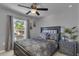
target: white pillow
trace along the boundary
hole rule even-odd
[[[46,39],[46,35],[43,33],[41,33],[40,36],[41,38]]]

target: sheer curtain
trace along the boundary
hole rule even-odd
[[[6,33],[6,39],[5,50],[7,51],[12,50],[14,46],[14,40],[15,42],[14,38],[14,34],[13,36],[14,32],[14,30],[13,23],[14,25],[13,20],[16,19],[17,20],[16,18],[12,16],[7,15],[9,16],[7,16],[7,19],[6,30],[7,28]],[[27,32],[24,34],[27,34],[23,36],[26,36],[25,39],[30,38],[29,23],[29,20],[24,20],[24,22],[26,22],[24,26],[26,27],[24,28],[26,28],[24,32]],[[22,20],[23,19],[18,19],[18,20]]]

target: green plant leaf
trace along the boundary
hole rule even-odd
[[[23,22],[19,21],[17,21],[16,24],[15,28],[18,29],[24,29]]]
[[[71,39],[77,39],[78,35],[72,35]]]

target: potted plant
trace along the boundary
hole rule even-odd
[[[59,51],[63,53],[71,56],[75,56],[76,54],[76,50],[77,52],[76,47],[77,47],[76,42],[77,44],[76,40],[78,36],[77,32],[78,32],[76,25],[75,27],[69,28],[64,28],[64,30],[61,34],[62,36],[62,40],[59,41]],[[64,40],[63,41],[63,39],[64,39]]]
[[[78,33],[77,26],[70,28],[64,28],[64,32],[62,34],[64,38],[73,39],[71,40],[76,40],[78,36],[77,31]]]

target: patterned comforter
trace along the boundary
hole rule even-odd
[[[36,39],[28,39],[24,40],[16,41],[16,43],[17,43],[25,49],[33,56],[50,56],[51,55],[56,51],[57,47],[58,46],[56,41],[54,40],[44,40],[40,39],[42,40]]]

